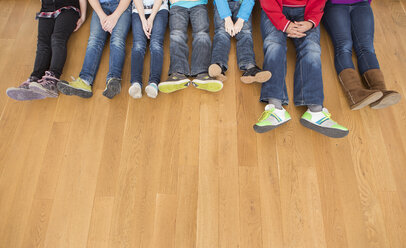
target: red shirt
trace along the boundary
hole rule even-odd
[[[316,28],[319,24],[323,15],[323,11],[325,4],[326,0],[260,0],[261,6],[264,11],[275,27],[279,30],[285,32],[290,22],[285,16],[282,12],[284,6],[287,7],[305,7],[304,20],[312,22]]]

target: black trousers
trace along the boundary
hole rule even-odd
[[[37,49],[34,69],[31,75],[40,79],[45,73],[45,71],[52,71],[58,79],[61,75],[66,60],[67,52],[67,42],[76,27],[76,24],[79,18],[79,13],[73,10],[64,10],[55,18],[39,18]]]

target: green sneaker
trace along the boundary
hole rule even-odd
[[[212,92],[216,92],[220,91],[223,87],[223,83],[219,80],[215,79],[211,77],[206,73],[201,73],[203,74],[199,74],[192,82],[195,87],[199,89],[206,90]]]
[[[300,120],[301,124],[308,128],[327,136],[333,138],[340,138],[344,137],[348,135],[349,131],[348,129],[338,124],[331,119],[331,115],[325,107],[321,112],[312,112],[308,109],[303,115]]]
[[[274,129],[289,121],[291,118],[290,114],[283,108],[280,110],[275,108],[274,104],[270,104],[266,105],[265,110],[262,114],[258,121],[253,127],[256,133],[263,133]]]
[[[84,98],[88,98],[92,97],[92,87],[79,77],[76,79],[73,78],[73,81],[69,82],[65,81],[60,81],[57,83],[57,87],[59,91],[63,94],[68,95],[75,95]]]
[[[159,83],[158,87],[159,91],[166,93],[171,93],[179,90],[184,89],[188,87],[190,83],[190,81],[185,75],[178,73],[174,73],[164,82]]]

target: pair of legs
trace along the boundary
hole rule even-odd
[[[78,80],[71,82],[64,82],[58,83],[58,89],[63,93],[69,95],[76,95],[87,98],[92,96],[91,86],[93,83],[99,67],[102,54],[108,36],[108,32],[104,31],[101,25],[100,20],[96,12],[93,11],[90,27],[90,33],[87,46],[86,53],[81,72],[80,72]],[[111,98],[120,92],[121,88],[121,77],[123,65],[124,66],[126,38],[128,34],[131,23],[131,4],[122,14],[112,32],[110,38],[110,46],[109,69],[106,80],[107,84],[106,90],[103,93],[106,97]],[[100,4],[104,12],[108,15],[112,14],[119,5],[119,1],[113,1]]]
[[[341,83],[348,99],[351,109],[359,109],[372,103],[372,107],[379,103],[381,98],[385,95],[385,102],[391,98],[398,96],[400,101],[400,95],[392,91],[386,91],[382,73],[380,71],[379,63],[376,56],[374,46],[374,16],[369,2],[361,2],[354,4],[332,4],[330,1],[326,3],[323,19],[323,24],[330,35],[334,46],[335,58],[335,67]],[[352,60],[352,55],[353,47],[357,56],[359,73],[365,78],[366,87],[365,88],[358,75],[355,71],[355,67]],[[384,107],[385,103],[379,106]]]
[[[301,122],[304,126],[328,136],[337,138],[346,136],[349,130],[339,125],[331,119],[327,109],[323,108],[324,97],[321,64],[320,31],[319,26],[306,32],[306,37],[300,38],[292,39],[297,51],[295,74],[294,75],[294,102],[296,106],[301,106],[305,105],[309,108],[301,118]],[[263,39],[264,59],[264,70],[270,70],[273,75],[271,79],[262,85],[260,101],[268,103],[258,123],[254,126],[254,130],[261,133],[271,130],[285,123],[290,120],[290,116],[282,106],[288,104],[288,97],[285,79],[286,76],[287,60],[286,54],[287,50],[287,34],[277,29],[272,23],[263,10],[261,16],[261,31]],[[305,7],[283,7],[283,13],[290,21],[304,21]]]
[[[37,49],[33,72],[28,80],[24,82],[17,88],[11,88],[7,89],[7,94],[12,98],[16,100],[27,100],[42,99],[48,97],[57,97],[58,93],[56,88],[56,84],[62,73],[67,55],[67,43],[76,26],[77,21],[79,17],[79,13],[73,10],[64,10],[55,18],[39,18],[38,28]]]

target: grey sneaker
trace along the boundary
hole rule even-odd
[[[110,78],[107,83],[106,86],[105,91],[104,89],[103,95],[110,99],[111,99],[116,95],[120,93],[121,89],[121,80],[117,78]]]
[[[52,72],[48,71],[46,71],[44,76],[37,82],[32,82],[29,86],[30,89],[46,97],[50,97],[54,98],[58,97],[57,83],[59,80]]]
[[[166,81],[159,83],[158,87],[159,91],[166,93],[171,93],[179,90],[184,89],[188,87],[190,83],[190,81],[185,75],[178,73],[172,73],[174,74],[170,75]]]
[[[45,96],[34,91],[29,88],[29,85],[34,82],[38,82],[38,78],[32,76],[29,78],[18,87],[11,87],[6,90],[6,94],[11,98],[15,100],[21,101],[30,100],[44,99],[46,97]]]
[[[198,75],[192,82],[195,87],[199,89],[206,90],[212,92],[216,92],[220,91],[223,87],[223,83],[219,80],[215,79],[211,77],[206,73],[202,73]]]

